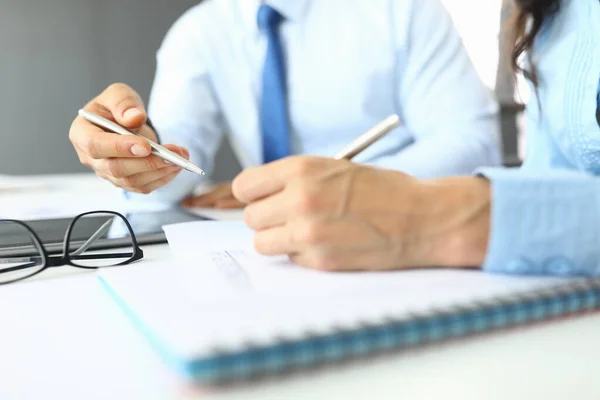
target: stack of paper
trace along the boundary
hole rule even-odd
[[[44,183],[38,179],[22,178],[14,176],[6,175],[0,175],[0,193],[8,191],[33,190],[46,189],[52,186]]]

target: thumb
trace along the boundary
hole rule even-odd
[[[85,108],[88,109],[114,121],[126,128],[134,130],[140,128],[145,124],[147,117],[144,104],[137,92],[127,85],[121,83],[117,83],[110,86]]]

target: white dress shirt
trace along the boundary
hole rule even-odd
[[[286,17],[280,31],[286,59],[292,153],[330,156],[367,129],[393,112],[400,115],[403,125],[359,156],[355,161],[400,170],[419,177],[432,177],[472,173],[476,167],[497,165],[500,161],[497,105],[477,75],[448,14],[438,0],[274,0],[266,2]],[[206,0],[184,14],[171,28],[157,56],[157,72],[149,106],[149,115],[163,143],[173,143],[188,147],[193,162],[210,173],[214,157],[224,135],[229,135],[232,146],[243,167],[260,165],[263,159],[259,120],[259,111],[262,69],[266,50],[266,37],[258,30],[256,18],[260,0]],[[180,199],[189,193],[200,178],[184,171],[173,182],[158,190],[154,196],[171,201]]]

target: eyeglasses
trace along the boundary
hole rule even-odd
[[[143,250],[138,246],[136,238],[130,224],[124,216],[116,212],[108,211],[96,211],[80,214],[71,221],[64,237],[62,255],[58,256],[50,256],[41,241],[37,233],[23,221],[15,220],[0,220],[0,229],[9,239],[9,255],[5,256],[0,253],[0,285],[7,284],[29,278],[42,272],[48,268],[58,267],[68,265],[79,268],[90,269],[126,265],[143,258]],[[116,245],[120,248],[116,251],[108,249]]]

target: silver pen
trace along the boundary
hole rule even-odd
[[[371,128],[334,155],[334,159],[345,159],[350,160],[364,150],[391,131],[400,125],[400,119],[398,115],[392,114]]]
[[[116,123],[96,114],[83,109],[80,109],[78,113],[81,117],[93,124],[110,132],[123,135],[134,135],[142,138],[148,142],[152,149],[152,154],[153,154],[172,164],[176,165],[191,172],[201,175],[205,175],[204,171],[186,159],[162,146],[148,139],[144,136],[128,130]]]

